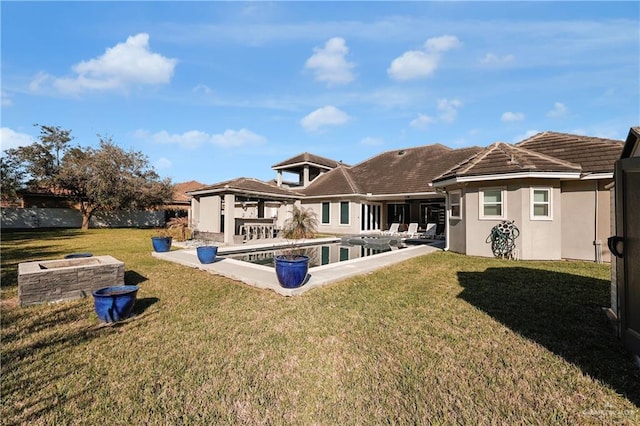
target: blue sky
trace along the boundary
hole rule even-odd
[[[72,131],[76,145],[95,146],[99,135],[110,136],[122,148],[143,151],[160,174],[178,182],[189,180],[212,183],[243,176],[267,180],[276,177],[270,166],[305,151],[354,164],[386,150],[437,143],[452,147],[485,146],[497,141],[516,142],[536,132],[548,130],[621,139],[640,121],[640,2],[43,2],[1,2],[2,150],[30,142],[39,135],[34,123],[56,125]]]

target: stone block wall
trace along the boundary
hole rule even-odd
[[[124,263],[110,256],[97,256],[86,258],[28,262],[20,263],[18,269],[18,294],[21,307],[25,306],[42,303],[76,299],[89,296],[94,291],[104,287],[124,285]]]

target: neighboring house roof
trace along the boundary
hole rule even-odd
[[[231,193],[250,197],[254,196],[266,199],[282,199],[286,200],[299,198],[300,194],[294,191],[271,184],[257,179],[249,178],[238,178],[226,181],[187,192],[187,194],[192,196],[210,194],[222,194]]]
[[[174,189],[172,199],[173,203],[190,203],[191,196],[186,193],[206,186],[206,185],[194,180],[183,182],[174,184]]]
[[[437,182],[453,178],[477,176],[499,175],[529,172],[544,172],[575,173],[578,177],[582,169],[580,165],[572,163],[533,151],[502,142],[496,142],[480,152],[436,177],[433,181]]]
[[[331,169],[335,168],[342,164],[342,163],[334,160],[306,152],[302,153],[283,161],[272,166],[272,170],[273,169],[289,168],[293,166],[299,166],[305,164],[312,164],[326,168]]]
[[[517,146],[580,165],[583,173],[612,173],[615,161],[619,158],[623,147],[623,141],[546,131],[535,135],[517,144]]]

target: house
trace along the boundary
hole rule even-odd
[[[514,145],[500,142],[488,146],[454,149],[438,144],[387,151],[351,166],[305,152],[271,167],[278,173],[272,184],[245,177],[188,192],[193,198],[191,207],[194,224],[200,231],[225,235],[224,240],[230,242],[242,232],[243,223],[252,218],[263,225],[281,226],[292,202],[311,209],[319,216],[319,233],[354,234],[387,230],[392,223],[418,223],[423,230],[427,223],[437,223],[437,234],[447,235],[447,249],[470,255],[493,256],[487,237],[495,225],[507,219],[514,220],[521,233],[516,242],[518,256],[523,259],[575,259],[607,261],[610,254],[601,247],[609,233],[610,195],[605,186],[613,182],[613,165],[622,150],[622,141],[553,132],[542,132]],[[226,201],[233,202],[232,215],[225,215]],[[295,176],[293,181],[285,182],[284,174]]]
[[[505,220],[513,220],[521,233],[515,242],[519,259],[536,260],[581,259],[601,262],[609,260],[609,253],[601,247],[609,232],[610,208],[610,193],[605,187],[613,181],[613,165],[622,150],[622,141],[552,132],[542,132],[514,145],[500,142],[495,143],[433,179],[433,186],[446,192],[448,201],[446,222],[448,249],[469,255],[492,256],[491,246],[486,241],[493,227]]]
[[[610,317],[615,321],[619,336],[623,341],[626,347],[636,355],[636,360],[640,366],[640,219],[640,189],[640,127],[635,127],[630,130],[619,160],[615,164],[615,210],[613,225],[613,235],[609,240],[609,248],[616,255],[612,257],[612,276]]]

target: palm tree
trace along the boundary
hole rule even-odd
[[[295,205],[293,205],[292,216],[286,220],[283,226],[282,237],[292,239],[313,238],[317,231],[318,222],[317,215],[314,211],[310,209],[300,208]]]

